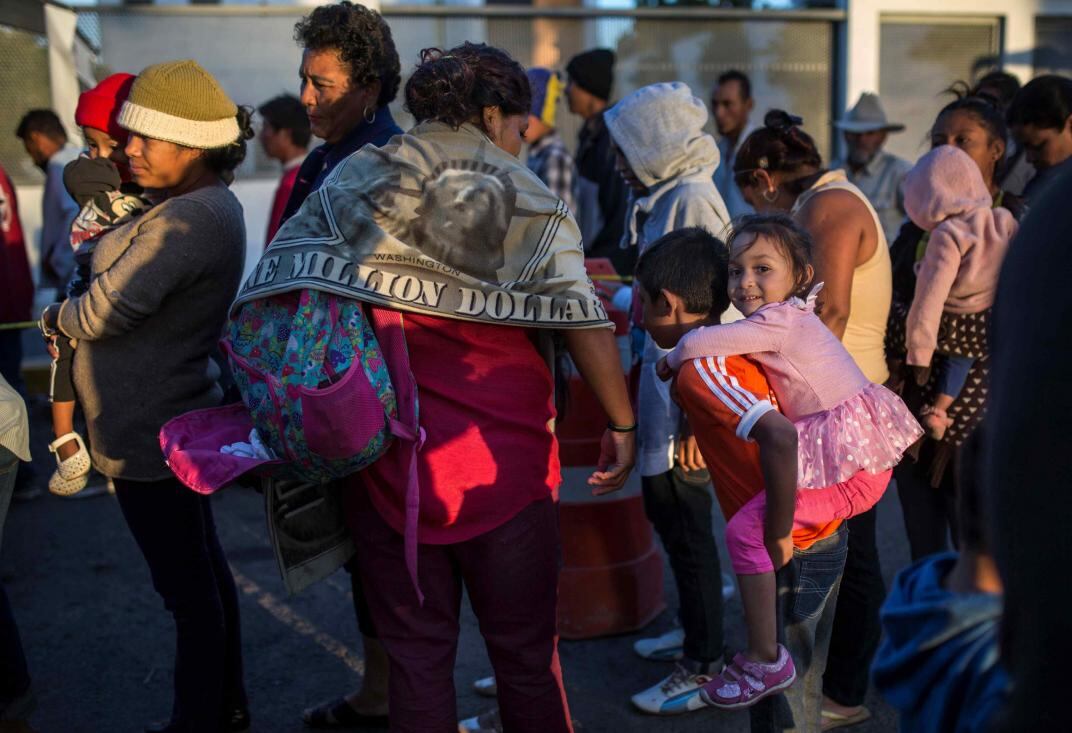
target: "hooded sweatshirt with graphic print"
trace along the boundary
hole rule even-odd
[[[978,167],[966,153],[954,146],[942,145],[925,154],[908,173],[904,181],[905,208],[911,220],[930,235],[925,253],[918,265],[915,296],[907,318],[907,362],[912,365],[929,366],[937,345],[939,325],[943,312],[958,314],[979,313],[989,308],[993,303],[1002,262],[1017,228],[1016,221],[1008,210],[995,206]]]
[[[714,138],[703,129],[708,117],[706,106],[681,81],[649,85],[633,92],[605,112],[604,119],[613,141],[622,152],[635,176],[647,189],[646,194],[634,196],[622,242],[624,246],[636,246],[641,256],[650,244],[669,232],[688,227],[703,227],[717,237],[726,238],[730,218],[722,198],[713,182],[713,175],[719,164],[719,152]],[[667,353],[646,336],[644,343],[638,395],[638,453],[637,468],[642,476],[653,476],[668,472],[673,466],[673,452],[680,430],[680,411],[669,395],[670,383],[659,380],[655,373],[656,362]],[[634,294],[634,322],[639,323],[639,298]],[[723,320],[737,320],[741,315],[731,308]]]

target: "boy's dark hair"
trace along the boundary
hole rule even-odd
[[[308,146],[311,135],[310,126],[306,112],[299,99],[293,95],[283,94],[269,100],[258,107],[259,114],[276,130],[287,130],[293,143],[298,146],[304,148]]]
[[[483,107],[499,107],[504,115],[527,114],[531,107],[531,90],[525,69],[505,51],[489,45],[468,42],[447,51],[436,48],[422,49],[421,61],[407,82],[405,89],[406,109],[420,122],[431,120],[445,123],[456,129],[464,123],[482,119]]]
[[[976,95],[981,93],[988,94],[987,90],[993,90],[997,92],[996,98],[1003,110],[1007,109],[1021,87],[1019,79],[1013,74],[1000,70],[995,70],[986,74],[979,79],[971,90],[971,94]]]
[[[740,87],[742,99],[746,101],[752,98],[752,86],[749,77],[741,71],[735,69],[731,69],[721,74],[717,79],[718,87],[728,82],[737,82]]]
[[[1010,126],[1029,125],[1045,129],[1063,129],[1072,111],[1072,80],[1058,75],[1042,75],[1029,82],[1017,93],[1008,109],[1007,120]]]
[[[751,134],[740,147],[734,162],[734,174],[737,185],[742,187],[748,185],[755,177],[758,170],[781,173],[791,176],[806,168],[822,168],[822,159],[813,139],[800,128],[803,120],[782,110],[772,109],[764,116],[764,126]],[[792,178],[786,188],[799,194],[808,187],[802,180],[808,176],[801,174],[799,181]]]
[[[33,109],[26,113],[20,121],[15,133],[16,137],[25,140],[34,132],[40,133],[53,140],[60,141],[67,141],[67,134],[58,116],[51,109]]]
[[[984,516],[986,504],[983,495],[983,483],[980,470],[980,461],[985,438],[985,425],[981,425],[969,436],[957,457],[956,475],[957,517],[957,538],[959,547],[964,550],[990,554],[990,547],[987,530],[989,526]]]
[[[400,61],[390,28],[378,12],[344,0],[336,4],[319,6],[295,25],[294,39],[304,48],[315,50],[336,49],[344,62],[349,65],[351,78],[356,85],[367,86],[377,80],[381,84],[377,104],[382,109],[395,99],[400,85]]]
[[[792,269],[795,281],[793,295],[804,298],[811,283],[807,268],[811,264],[812,240],[810,234],[785,213],[746,215],[734,221],[733,233],[727,244],[728,251],[732,252],[734,243],[746,236],[751,237],[754,243],[755,239],[761,236],[771,241],[788,260]]]
[[[730,305],[727,289],[728,267],[728,251],[725,243],[701,227],[691,227],[670,232],[652,243],[640,258],[635,268],[635,277],[653,301],[657,299],[663,289],[682,298],[687,312],[720,316]]]

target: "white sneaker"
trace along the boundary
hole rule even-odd
[[[727,601],[734,596],[736,590],[735,577],[727,573],[722,573],[721,579],[722,581],[722,596],[724,601]]]
[[[459,733],[502,733],[503,729],[498,708],[493,710],[471,718],[459,721],[458,728]]]
[[[709,675],[695,674],[681,665],[676,665],[674,672],[656,685],[631,697],[633,704],[641,711],[655,715],[675,715],[701,709],[707,706],[700,696],[701,686],[712,679]]]
[[[488,676],[474,681],[472,685],[473,690],[478,694],[485,697],[497,697],[497,684],[494,676]]]
[[[671,630],[658,637],[637,640],[633,646],[635,653],[643,659],[655,661],[677,661],[682,659],[684,655],[683,646],[685,635],[684,630],[679,627]]]

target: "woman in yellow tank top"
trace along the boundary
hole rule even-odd
[[[884,353],[885,332],[892,295],[891,261],[881,222],[865,196],[840,171],[825,171],[813,139],[798,127],[803,121],[780,110],[771,110],[764,119],[764,127],[753,132],[740,147],[734,165],[735,180],[747,201],[759,212],[786,211],[813,235],[815,282],[823,282],[817,315],[838,336],[866,376],[873,382],[884,383],[889,376]],[[849,520],[848,552],[823,681],[823,730],[859,722],[871,716],[863,704],[868,685],[868,672],[881,635],[878,612],[885,597],[875,538],[874,509]]]
[[[842,171],[826,171],[812,139],[798,127],[802,120],[774,109],[765,117],[765,127],[754,132],[739,150],[735,165],[735,175],[743,193],[757,211],[787,211],[812,234],[815,244],[813,259],[817,282],[825,283],[819,298],[819,316],[838,337],[870,380],[882,384],[889,377],[883,347],[892,291],[892,273],[887,243],[877,214],[861,191],[848,180]]]

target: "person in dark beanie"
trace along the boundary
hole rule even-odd
[[[264,103],[258,109],[262,122],[258,139],[265,154],[282,165],[282,175],[274,196],[265,238],[266,244],[270,242],[280,227],[284,211],[294,187],[301,166],[305,159],[311,135],[309,121],[304,108],[299,99],[290,94],[282,94]]]
[[[585,254],[589,257],[605,257],[610,259],[620,274],[631,275],[636,256],[635,248],[622,249],[621,245],[628,205],[628,193],[624,180],[618,175],[612,142],[603,118],[603,113],[608,107],[613,85],[614,53],[608,49],[593,49],[574,56],[566,66],[568,78],[566,94],[570,111],[584,118],[585,122],[580,133],[575,157],[579,179],[578,205],[584,239]],[[593,213],[598,213],[598,223],[593,222]]]

